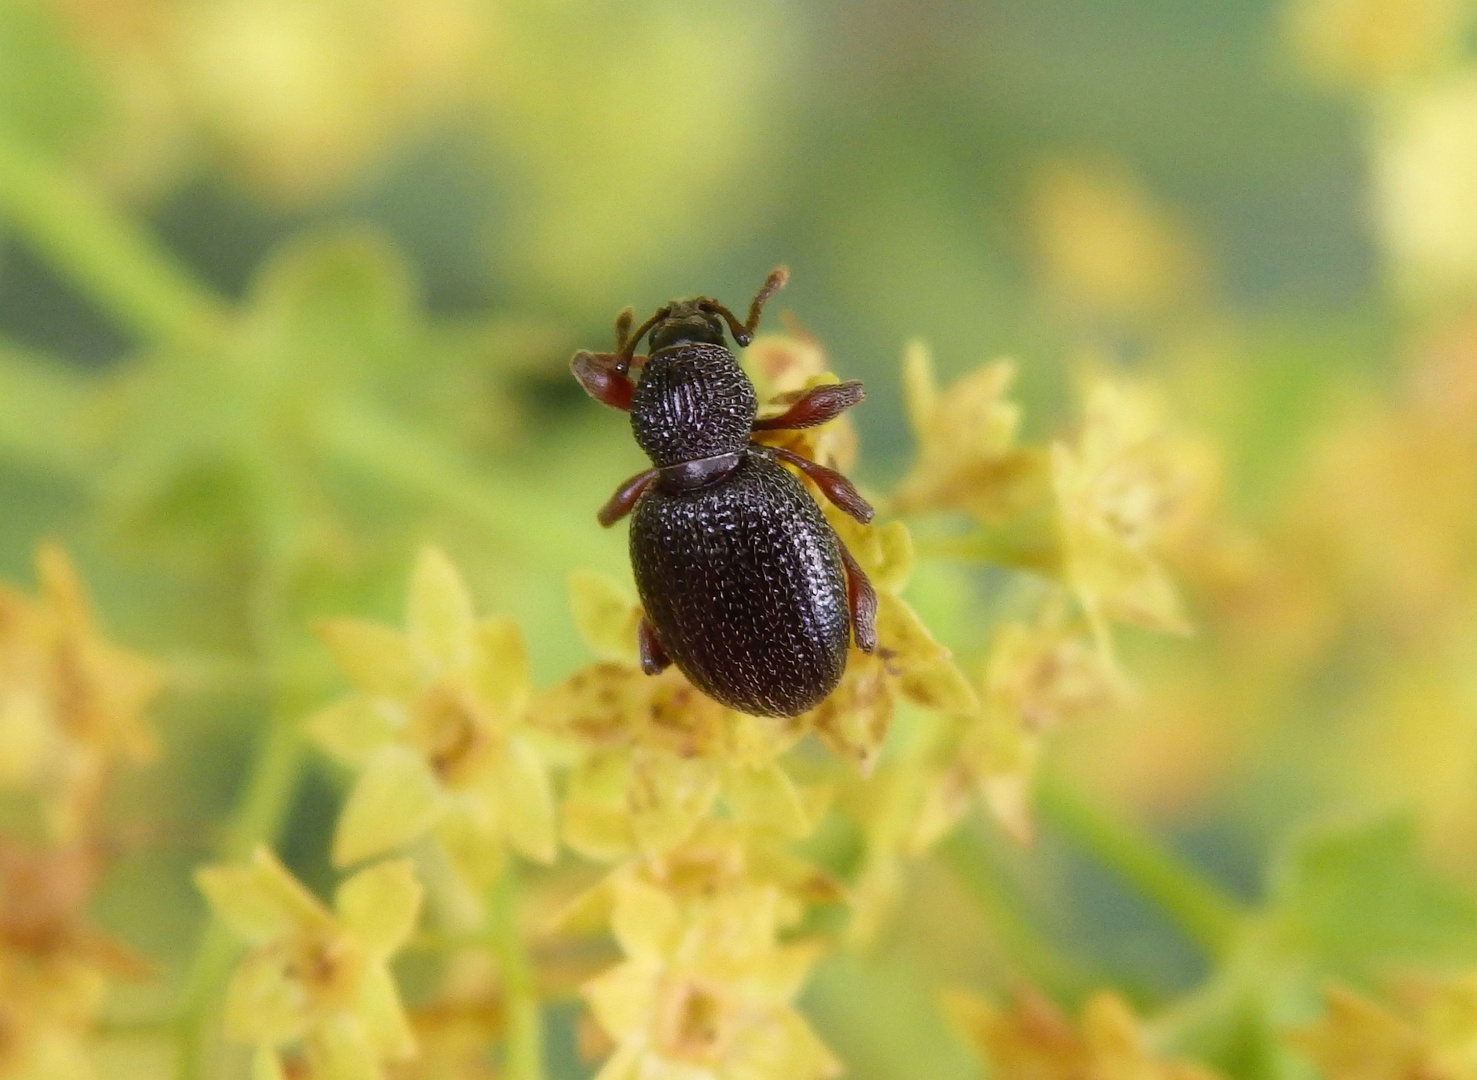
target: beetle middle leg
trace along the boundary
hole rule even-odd
[[[668,667],[672,662],[665,652],[647,616],[643,614],[638,625],[637,635],[640,664],[644,673],[648,675],[656,675]]]
[[[864,653],[872,653],[877,646],[876,623],[878,600],[876,592],[869,579],[838,534],[835,539],[846,570],[847,582],[848,604],[855,643]]]
[[[815,483],[833,504],[862,524],[868,523],[874,515],[874,510],[845,476],[782,447],[767,447],[778,459],[794,466]]]
[[[658,469],[649,469],[630,478],[622,484],[597,513],[597,519],[603,527],[609,527],[628,515],[645,489],[658,476]]]
[[[754,422],[752,430],[789,430],[807,428],[827,423],[864,399],[864,388],[860,380],[815,386],[801,394],[781,415]]]

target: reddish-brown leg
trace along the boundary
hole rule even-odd
[[[638,648],[642,670],[646,675],[657,675],[672,663],[660,643],[647,617],[643,614],[638,626]]]
[[[830,501],[847,514],[863,524],[869,523],[874,514],[873,508],[860,495],[848,479],[840,473],[820,465],[784,448],[768,447],[778,459],[798,468],[821,489]]]
[[[573,375],[590,396],[601,403],[629,412],[635,386],[625,368],[623,359],[619,354],[597,353],[581,350],[572,358],[570,366]]]
[[[778,416],[754,422],[753,430],[779,430],[808,428],[829,422],[864,399],[864,389],[861,381],[849,381],[840,383],[818,386],[806,391]]]
[[[846,569],[849,608],[854,639],[858,648],[867,653],[873,652],[877,645],[876,622],[878,599],[874,587],[841,538],[836,536],[837,544]]]
[[[651,469],[630,478],[622,484],[597,514],[597,519],[602,526],[609,527],[629,514],[642,493],[657,475],[657,470]]]

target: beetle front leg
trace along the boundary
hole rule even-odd
[[[629,358],[620,353],[594,353],[582,350],[572,358],[570,365],[573,375],[590,396],[601,403],[625,411],[629,411],[635,386],[628,373]]]
[[[846,571],[849,610],[854,639],[857,647],[866,653],[872,653],[877,646],[876,627],[878,600],[874,587],[841,538],[838,534],[836,540]]]
[[[631,512],[637,501],[646,488],[658,476],[658,470],[650,469],[630,478],[622,484],[597,514],[597,519],[603,527],[610,527]]]
[[[640,664],[644,674],[655,675],[666,669],[672,662],[659,641],[647,616],[643,614],[639,622],[637,633]]]
[[[778,459],[794,466],[815,483],[833,504],[862,524],[868,523],[874,515],[874,510],[845,476],[839,473],[781,447],[767,447]]]
[[[861,381],[849,381],[817,386],[806,391],[790,405],[785,412],[775,417],[756,421],[752,430],[790,430],[812,427],[829,422],[864,399],[864,389]]]

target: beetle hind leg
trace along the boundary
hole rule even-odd
[[[672,662],[659,641],[647,616],[643,614],[638,625],[637,635],[640,664],[644,673],[650,676],[658,674],[667,668]]]
[[[872,653],[877,647],[876,622],[878,607],[878,596],[869,579],[838,534],[836,541],[845,567],[847,582],[848,604],[853,635],[856,646],[866,653]]]

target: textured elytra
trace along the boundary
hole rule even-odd
[[[736,710],[757,715],[792,716],[814,707],[835,688],[844,670],[851,630],[843,565],[831,527],[801,482],[761,451],[750,450],[739,468],[720,482],[691,491],[668,491],[658,481],[641,496],[631,518],[630,550],[637,587],[649,619],[665,652],[692,683],[713,698]]]
[[[705,343],[686,342],[656,351],[647,359],[633,394],[630,413],[633,432],[638,443],[656,465],[667,466],[740,450],[747,445],[759,404],[751,383],[727,348]]]

